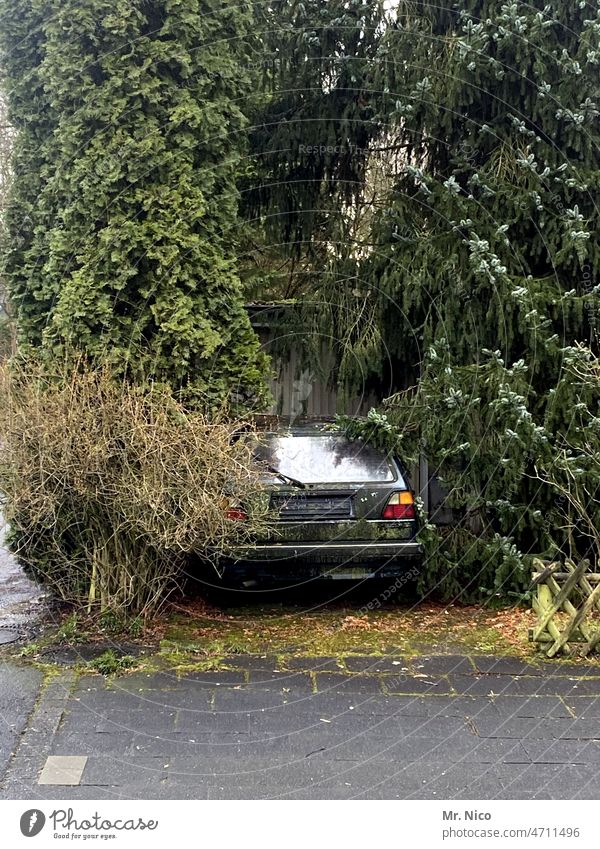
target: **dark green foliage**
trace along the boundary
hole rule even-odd
[[[3,282],[8,284],[9,294],[22,327],[35,328],[38,340],[51,307],[52,297],[39,283],[33,284],[32,273],[38,274],[44,263],[43,236],[58,212],[55,202],[46,207],[40,200],[49,178],[49,165],[54,151],[55,112],[44,90],[41,69],[44,56],[43,5],[39,0],[2,0],[0,5],[3,87],[8,102],[7,117],[17,130],[14,146],[13,161],[16,178],[12,182],[11,193],[4,215],[2,254]]]
[[[563,349],[564,370],[548,393],[543,413],[528,389],[528,372],[524,361],[507,368],[498,352],[485,352],[481,362],[457,366],[445,339],[428,350],[422,376],[415,390],[387,398],[383,414],[371,411],[365,421],[339,419],[349,437],[362,438],[385,450],[393,450],[406,461],[416,461],[421,452],[429,458],[430,470],[439,472],[448,491],[447,506],[455,509],[455,522],[443,529],[425,522],[420,535],[428,553],[420,580],[421,591],[466,601],[494,595],[520,597],[529,583],[531,556],[585,558],[597,565],[600,555],[600,360],[588,347],[578,345]],[[556,425],[569,410],[568,425]]]
[[[600,20],[584,8],[565,3],[545,5],[474,0],[439,9],[426,3],[406,4],[400,26],[388,32],[382,51],[386,61],[380,67],[380,84],[390,92],[381,116],[408,145],[406,166],[376,225],[374,252],[367,273],[383,297],[381,314],[386,344],[404,360],[419,362],[423,346],[444,335],[459,361],[470,361],[478,348],[500,349],[507,362],[532,354],[527,363],[533,387],[544,389],[550,376],[559,374],[561,341],[591,340],[599,260],[597,193],[600,182],[598,167],[598,63],[600,59]],[[556,348],[536,357],[542,330],[557,334]]]
[[[387,454],[392,454],[407,461],[412,458],[407,456],[404,434],[398,427],[393,425],[386,415],[374,409],[370,409],[365,419],[342,415],[336,416],[335,426],[341,430],[349,440],[361,439]]]
[[[262,38],[262,84],[252,117],[250,140],[251,160],[242,184],[243,212],[248,224],[240,261],[244,283],[254,298],[297,299],[296,327],[290,337],[296,350],[301,347],[305,365],[314,371],[322,360],[324,341],[334,340],[336,367],[323,378],[340,383],[361,381],[360,363],[380,340],[377,326],[369,324],[372,302],[361,299],[365,310],[357,321],[353,313],[361,303],[356,294],[357,259],[361,240],[368,235],[368,228],[361,228],[360,210],[368,206],[365,196],[373,140],[380,132],[376,121],[378,94],[371,85],[378,48],[384,29],[384,3],[353,0],[278,0],[257,12]]]
[[[600,189],[598,75],[600,56],[600,10],[584,5],[469,0],[444,7],[423,2],[400,4],[398,24],[388,30],[380,48],[379,87],[383,94],[380,110],[382,129],[406,147],[405,163],[374,224],[373,252],[361,269],[379,302],[376,317],[383,342],[362,365],[375,373],[386,354],[395,366],[395,385],[416,387],[390,400],[383,410],[402,437],[405,454],[424,452],[449,489],[448,503],[456,509],[457,526],[443,533],[426,528],[429,553],[422,587],[441,591],[446,597],[522,591],[528,582],[525,554],[585,556],[595,544],[600,451],[593,439],[586,446],[582,433],[594,433],[599,397],[597,380],[574,376],[597,353],[599,220],[596,198]],[[582,471],[569,479],[569,464]]]
[[[135,380],[163,380],[195,402],[229,400],[254,404],[263,396],[266,365],[244,310],[233,248],[237,211],[236,183],[246,124],[241,107],[251,84],[243,44],[252,23],[250,5],[193,0],[150,2],[122,0],[1,0],[2,36],[5,72],[13,119],[21,129],[16,158],[17,175],[9,228],[12,241],[4,269],[17,311],[23,348],[41,346],[51,358],[71,349],[83,350],[93,361],[107,361]]]
[[[262,11],[261,21],[263,32],[263,100],[257,105],[251,137],[252,152],[256,158],[256,172],[248,189],[247,210],[263,216],[267,233],[297,258],[318,248],[316,241],[335,233],[342,206],[359,196],[364,184],[369,145],[377,129],[373,121],[375,113],[369,83],[383,19],[382,2],[363,3],[350,0],[277,0]]]

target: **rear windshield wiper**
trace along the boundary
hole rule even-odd
[[[268,465],[267,470],[275,475],[280,478],[283,482],[287,482],[296,487],[302,489],[306,488],[306,484],[298,480],[283,473],[275,467]]]

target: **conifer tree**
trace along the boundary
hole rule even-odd
[[[372,122],[375,114],[369,85],[384,18],[384,3],[359,0],[275,0],[260,12],[262,51],[262,97],[253,116],[251,149],[257,164],[254,183],[248,201],[249,211],[264,215],[268,235],[284,245],[287,253],[298,257],[314,248],[317,242],[336,232],[337,222],[345,204],[353,201],[362,191],[370,141],[378,127]]]
[[[266,364],[244,309],[233,248],[237,211],[236,185],[246,123],[242,110],[250,85],[245,43],[252,21],[250,4],[191,0],[151,2],[139,0],[2,0],[2,42],[6,83],[13,117],[22,132],[17,153],[15,187],[5,273],[17,308],[23,349],[40,346],[49,358],[71,349],[84,352],[92,361],[107,361],[136,380],[164,380],[192,400],[251,402],[262,395]],[[27,92],[33,79],[37,103],[27,103]],[[34,207],[31,227],[18,229]]]
[[[439,557],[429,559],[431,573],[452,593],[461,587],[503,589],[507,581],[522,585],[527,576],[517,552],[565,550],[585,555],[587,545],[558,523],[555,497],[537,481],[535,471],[547,445],[566,445],[572,434],[574,412],[584,404],[593,418],[598,404],[597,387],[583,399],[581,386],[565,376],[565,364],[582,344],[589,358],[599,351],[597,333],[600,253],[598,204],[600,139],[598,85],[600,54],[600,3],[469,1],[449,4],[401,3],[395,26],[386,33],[378,73],[383,102],[380,116],[407,145],[405,167],[374,228],[374,250],[363,271],[380,299],[379,319],[385,348],[396,358],[398,384],[416,382],[416,392],[397,396],[388,408],[397,424],[417,421],[421,448],[446,479],[461,518],[459,528],[438,549]],[[593,501],[597,489],[587,487]]]
[[[254,296],[295,302],[286,311],[280,339],[291,341],[307,367],[324,380],[346,382],[357,359],[353,348],[372,345],[371,337],[379,338],[376,326],[364,333],[365,319],[356,322],[354,314],[357,302],[352,281],[356,274],[357,236],[362,211],[370,206],[365,194],[373,139],[380,130],[375,120],[378,96],[372,85],[377,49],[385,29],[385,3],[360,0],[279,0],[258,9],[262,79],[251,121],[249,167],[242,186],[243,212],[247,224],[245,246],[240,257],[245,283]],[[323,339],[334,340],[337,365],[333,374],[323,353]],[[359,328],[358,336],[347,328]]]
[[[39,338],[51,307],[52,297],[44,288],[30,279],[30,270],[42,264],[44,252],[39,247],[56,214],[56,205],[45,208],[40,199],[48,178],[56,123],[55,112],[45,91],[40,70],[44,55],[44,37],[39,3],[20,0],[3,0],[0,9],[2,56],[3,95],[6,105],[5,120],[9,121],[15,132],[12,162],[14,176],[3,203],[2,262],[3,282],[7,287],[7,293],[18,316],[22,339],[29,332]]]
[[[376,250],[369,267],[373,281],[403,309],[413,333],[390,325],[385,339],[406,357],[415,337],[426,344],[442,334],[460,359],[470,358],[477,347],[499,348],[509,361],[532,351],[539,342],[537,334],[546,326],[558,334],[553,370],[556,374],[561,339],[591,341],[600,252],[597,205],[600,108],[597,83],[600,42],[600,8],[584,4],[503,3],[498,0],[468,0],[448,8],[422,3],[408,5],[387,37],[380,73],[380,88],[387,90],[386,115],[407,143],[406,167],[378,223]],[[538,358],[530,362],[533,381],[547,373],[549,362]]]

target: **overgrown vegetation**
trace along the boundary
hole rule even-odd
[[[600,454],[594,439],[584,444],[582,433],[593,433],[599,395],[593,371],[598,353],[599,269],[597,152],[599,148],[597,73],[600,50],[599,6],[469,0],[459,3],[401,2],[378,17],[374,5],[351,25],[353,4],[340,2],[330,26],[348,25],[348,44],[361,29],[360,68],[352,67],[351,81],[341,73],[328,82],[319,74],[331,31],[320,32],[316,4],[303,7],[315,28],[306,27],[306,48],[316,57],[311,94],[303,88],[291,117],[312,97],[321,104],[321,148],[311,136],[311,155],[299,164],[297,152],[310,132],[292,122],[286,130],[291,141],[281,153],[281,169],[304,167],[300,180],[312,197],[325,197],[322,216],[296,213],[297,229],[288,239],[290,250],[301,244],[305,266],[326,240],[326,262],[316,259],[314,283],[304,267],[304,299],[322,301],[318,330],[333,337],[340,387],[372,388],[392,398],[363,425],[349,427],[371,441],[391,442],[403,434],[402,458],[424,454],[448,487],[459,525],[444,531],[424,529],[431,553],[420,586],[452,597],[522,596],[528,581],[528,554],[586,556],[595,543]],[[369,200],[371,211],[360,230],[347,231],[341,239],[335,223],[346,201],[351,221]],[[350,194],[343,199],[342,167],[353,142],[358,148]],[[371,168],[379,148],[387,148],[387,169],[376,181]],[[330,95],[338,97],[337,116],[325,114]],[[343,48],[330,52],[330,62],[346,59]]]
[[[588,4],[469,0],[438,5],[422,0],[392,4],[346,0],[277,0],[267,6],[186,0],[154,3],[0,0],[2,62],[10,119],[17,128],[14,181],[6,216],[3,268],[25,356],[39,346],[50,376],[71,346],[130,380],[128,399],[150,380],[166,386],[148,395],[170,410],[169,393],[205,410],[260,406],[267,367],[242,306],[243,297],[291,302],[278,344],[292,340],[319,373],[325,370],[321,339],[332,340],[334,365],[329,376],[341,391],[374,390],[388,400],[363,423],[344,422],[351,434],[397,450],[405,461],[425,454],[447,487],[458,524],[443,533],[428,524],[422,532],[430,551],[421,588],[455,597],[521,596],[527,587],[529,554],[597,558],[600,449],[597,441],[599,268],[598,209],[600,6]],[[161,532],[175,551],[174,574],[192,542],[175,512],[184,541]],[[89,520],[73,521],[79,501],[71,495],[72,513],[58,537],[69,541]],[[40,505],[31,511],[42,542],[53,535]],[[138,557],[137,523],[127,512],[130,543]],[[33,540],[14,509],[15,535]],[[86,577],[84,594],[97,597],[97,580]],[[49,491],[63,480],[57,462]],[[158,568],[143,546],[149,576]],[[139,515],[149,516],[149,488]],[[229,428],[217,414],[214,427]]]
[[[389,106],[394,130],[410,146],[405,168],[374,230],[378,248],[364,270],[384,297],[381,314],[384,327],[394,317],[388,301],[395,302],[405,321],[382,332],[388,348],[403,363],[418,363],[414,390],[391,399],[385,407],[398,426],[413,423],[416,446],[445,480],[459,520],[457,527],[433,536],[426,580],[449,595],[522,592],[529,580],[528,553],[597,559],[597,498],[600,481],[600,444],[597,440],[599,260],[596,157],[599,144],[596,51],[600,50],[599,9],[560,3],[545,6],[472,0],[447,8],[421,4],[417,15],[408,5],[400,10],[402,26],[388,33],[388,64],[379,70],[392,91],[402,76],[407,84]]]
[[[115,379],[106,368],[92,371],[84,367],[48,378],[47,367],[19,366],[15,363],[0,370],[0,490],[4,495],[3,510],[11,528],[12,547],[36,577],[50,585],[61,598],[106,611],[105,622],[123,613],[146,616],[158,607],[180,580],[190,555],[205,558],[207,570],[235,545],[247,542],[267,521],[256,470],[251,464],[249,441],[235,438],[240,422],[187,410],[172,398],[168,390],[159,386],[140,389]],[[241,499],[249,512],[248,521],[234,521],[226,516],[227,507]]]
[[[425,452],[433,470],[437,470],[448,492],[447,505],[455,509],[455,523],[442,529],[426,522],[420,534],[428,552],[419,583],[421,591],[464,600],[493,596],[520,598],[530,581],[531,555],[555,558],[587,559],[595,565],[600,561],[600,361],[589,348],[579,345],[564,349],[563,370],[541,415],[531,396],[526,365],[522,361],[507,367],[498,351],[487,351],[479,364],[458,365],[445,339],[428,350],[421,380],[416,388],[387,399],[384,413],[372,411],[366,421],[342,418],[338,421],[350,437],[363,438],[414,462]],[[569,409],[571,416],[565,423],[560,414]]]
[[[109,649],[87,664],[88,668],[106,676],[114,675],[131,669],[136,662],[134,657],[126,655],[119,655],[113,650]]]

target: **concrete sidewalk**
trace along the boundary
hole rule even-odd
[[[438,656],[405,662],[401,657],[348,657],[340,664],[332,659],[294,659],[284,671],[269,657],[238,656],[230,658],[228,670],[190,674],[180,679],[170,674],[133,674],[107,680],[66,669],[43,688],[37,702],[12,703],[22,723],[29,706],[32,710],[12,761],[6,751],[12,740],[1,737],[3,773],[0,794],[4,798],[60,798],[67,799],[138,798],[209,799],[218,798],[597,798],[600,793],[600,669],[549,663],[534,667],[510,658]],[[14,668],[15,687],[28,675],[31,690],[32,670]],[[38,784],[43,769],[43,779],[64,783]],[[55,758],[80,758],[65,763]]]

